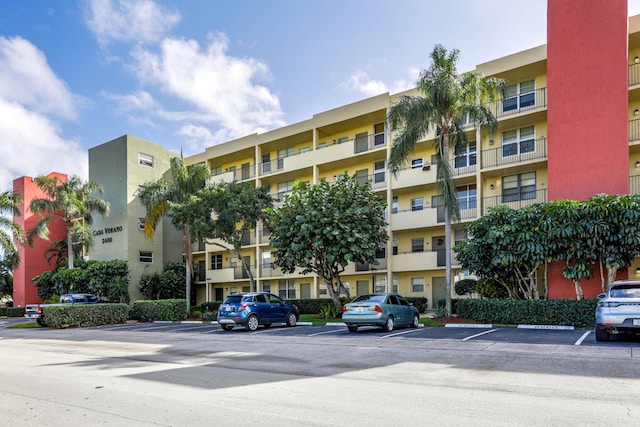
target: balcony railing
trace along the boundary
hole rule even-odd
[[[360,137],[356,137],[354,141],[354,153],[356,154],[364,152],[383,147],[386,145],[386,136],[384,132],[374,134]]]
[[[504,145],[501,147],[484,150],[482,151],[483,167],[492,167],[539,159],[547,159],[547,141],[545,137],[535,140],[533,150],[527,152],[508,155],[505,151],[507,146]],[[516,144],[522,149],[521,141]]]
[[[381,170],[369,175],[356,178],[360,185],[364,185],[369,181],[372,189],[376,189],[385,188],[387,185],[387,170]]]
[[[636,175],[634,176],[630,176],[630,186],[629,193],[632,194],[640,194],[640,175]]]
[[[640,119],[629,120],[629,142],[636,141],[640,141]]]
[[[217,177],[221,177],[226,181],[230,180],[228,176],[223,176],[229,174],[232,181],[236,182],[251,179],[256,176],[256,164],[252,164],[247,166],[243,166],[239,169],[227,169],[226,171],[217,173],[212,176],[213,181],[216,182],[218,181]]]
[[[634,63],[636,64],[631,64],[629,65],[628,74],[629,86],[640,84],[640,63]]]
[[[514,196],[510,195],[507,197],[502,195],[483,198],[483,215],[487,215],[489,208],[505,205],[513,209],[518,209],[533,204],[547,202],[547,190],[544,189],[521,193],[518,200],[511,200]]]
[[[496,101],[487,105],[496,118],[500,118],[506,116],[520,113],[541,108],[546,108],[547,106],[546,88],[539,88],[532,92],[519,95]]]

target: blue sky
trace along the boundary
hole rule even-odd
[[[477,64],[546,43],[546,0],[458,0],[436,1],[412,0],[152,0],[20,1],[0,0],[0,191],[11,188],[12,179],[24,175],[36,176],[55,171],[87,177],[87,149],[128,133],[162,144],[165,148],[193,155],[208,146],[305,120],[317,113],[389,91],[395,93],[412,87],[421,69],[428,67],[428,55],[436,43],[461,50],[460,72],[474,69]],[[629,15],[640,14],[640,0],[629,0]]]

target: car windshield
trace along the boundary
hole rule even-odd
[[[610,296],[614,298],[640,298],[640,287],[636,286],[626,286],[622,287],[616,287],[610,290]]]
[[[242,299],[243,296],[241,295],[230,295],[224,300],[224,304],[230,304],[239,303]]]
[[[382,302],[384,299],[384,295],[362,295],[358,297],[352,302],[356,303],[361,302]]]

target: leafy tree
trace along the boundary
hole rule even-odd
[[[433,144],[436,152],[438,189],[441,196],[444,209],[446,266],[446,300],[445,309],[447,314],[451,314],[451,233],[452,221],[459,220],[459,212],[456,191],[449,160],[451,147],[461,147],[468,144],[465,126],[467,117],[479,127],[486,126],[492,130],[497,128],[497,121],[486,103],[495,99],[504,85],[503,79],[485,78],[482,74],[471,72],[457,74],[457,64],[459,57],[459,51],[455,49],[448,53],[442,45],[436,45],[431,55],[431,65],[427,70],[423,70],[417,82],[417,90],[420,96],[403,96],[389,111],[387,119],[392,130],[397,130],[393,143],[389,159],[389,168],[396,176],[416,146],[430,131],[435,130],[435,137]]]
[[[470,296],[475,290],[475,286],[477,281],[473,279],[463,279],[456,282],[455,287],[455,291],[457,295],[465,295]]]
[[[314,272],[322,279],[336,308],[341,308],[340,293],[341,286],[340,275],[350,262],[359,263],[377,263],[375,256],[376,251],[383,247],[388,238],[385,228],[384,214],[385,202],[380,196],[372,192],[368,183],[364,185],[358,183],[355,176],[351,177],[345,172],[332,183],[322,178],[319,184],[314,185],[304,182],[295,183],[292,191],[285,199],[282,206],[268,210],[268,228],[271,233],[271,245],[274,249],[274,265],[287,273],[293,273],[297,267],[302,268],[302,274]]]
[[[241,262],[244,270],[249,278],[251,292],[256,290],[255,280],[249,264],[241,253],[246,235],[256,228],[258,221],[263,220],[267,209],[273,207],[273,201],[266,187],[255,187],[247,183],[223,182],[204,190],[179,207],[175,208],[174,215],[181,218],[181,220],[192,224],[192,233],[194,238],[199,241],[204,241],[216,237],[227,243],[229,247],[220,245],[226,249],[232,251]]]
[[[104,216],[109,213],[109,202],[103,199],[94,197],[92,193],[101,193],[102,189],[101,185],[93,182],[83,182],[78,176],[73,176],[65,182],[60,181],[57,177],[40,176],[35,178],[36,185],[43,191],[45,197],[33,199],[30,204],[31,211],[37,215],[41,215],[33,229],[29,230],[26,237],[31,246],[36,235],[47,240],[49,232],[49,226],[52,222],[61,220],[65,223],[67,230],[67,262],[68,268],[74,268],[74,244],[77,252],[81,254],[83,246],[91,247],[92,239],[90,228],[92,221],[92,214],[97,213]]]
[[[13,273],[14,269],[18,267],[19,261],[18,252],[15,251],[10,254],[5,254],[3,258],[0,261],[0,299],[5,298],[12,298],[13,292]]]
[[[169,262],[165,264],[162,275],[157,272],[143,274],[140,280],[138,287],[142,294],[149,299],[179,299],[184,298],[185,294],[184,277],[185,279],[185,266],[181,263]]]
[[[193,273],[193,257],[191,223],[183,216],[174,214],[175,210],[187,202],[204,188],[206,180],[209,176],[209,169],[203,164],[185,166],[183,157],[170,159],[170,180],[162,179],[144,184],[139,192],[139,196],[147,211],[144,232],[148,238],[153,239],[158,223],[163,216],[168,215],[175,227],[182,231],[183,241],[183,251],[186,263],[185,273],[187,312],[191,311],[190,306],[191,285]]]
[[[6,260],[15,261],[15,265],[10,266],[12,271],[17,266],[19,262],[17,255],[17,250],[14,243],[14,238],[20,243],[24,242],[23,232],[19,225],[13,221],[12,217],[21,215],[17,205],[22,202],[20,196],[12,191],[5,191],[0,194],[0,253],[4,254]]]
[[[536,273],[547,257],[544,233],[539,232],[539,225],[544,205],[538,204],[515,210],[505,206],[499,206],[490,210],[488,214],[469,224],[468,231],[473,238],[464,241],[456,246],[457,258],[463,268],[471,270],[481,277],[493,280],[504,288],[510,298],[539,299],[537,279]]]

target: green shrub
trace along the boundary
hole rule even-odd
[[[25,308],[23,307],[6,307],[6,316],[9,317],[24,317],[25,312]]]
[[[405,297],[406,300],[412,304],[418,309],[419,313],[425,313],[428,307],[428,299],[425,297]]]
[[[321,312],[325,307],[329,305],[333,305],[333,300],[326,298],[320,299],[308,299],[290,300],[286,300],[289,302],[297,306],[300,314],[317,314]]]
[[[513,324],[558,325],[572,326],[582,328],[593,328],[595,324],[595,308],[598,300],[506,300],[484,299],[466,299],[458,301],[458,313],[460,317],[469,318],[486,323]]]
[[[462,279],[455,283],[454,289],[456,294],[462,296],[471,294],[474,290],[477,281],[472,279]]]
[[[108,304],[90,304],[64,305],[44,306],[44,312],[46,325],[53,328],[84,327],[111,324],[125,323],[128,318],[130,308],[127,304],[119,303],[112,303]]]
[[[329,304],[331,305],[327,305],[322,309],[320,310],[319,314],[320,318],[326,320],[333,319],[337,317],[338,311],[334,304]]]
[[[206,311],[208,312],[202,312],[202,320],[205,322],[212,322],[217,320],[217,312]]]
[[[222,301],[207,301],[209,302],[204,302],[200,304],[199,308],[202,313],[209,312],[217,312],[219,307],[222,303]]]
[[[184,321],[187,317],[186,300],[182,299],[168,299],[166,300],[139,300],[134,302],[131,307],[130,317],[133,319],[143,321]]]
[[[479,279],[474,288],[475,290],[481,298],[500,299],[505,299],[508,297],[508,293],[506,289],[495,281],[491,279]]]
[[[452,299],[451,302],[452,306],[451,311],[452,309],[452,313],[458,313],[458,299]],[[443,310],[446,306],[446,299],[440,299],[437,304],[434,308],[435,309],[443,308]]]

